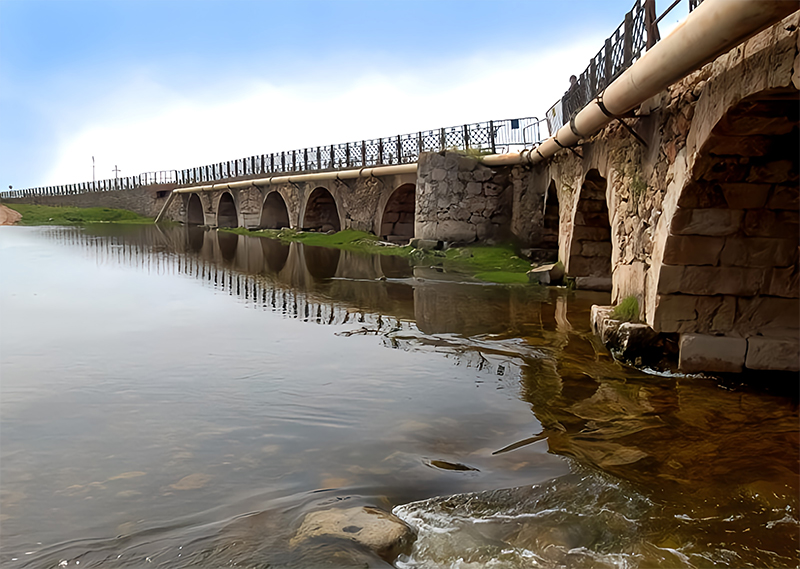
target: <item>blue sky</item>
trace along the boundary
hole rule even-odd
[[[568,77],[581,71],[634,3],[630,0],[426,1],[309,1],[93,0],[0,0],[0,187],[20,188],[92,180],[92,155],[96,158],[97,179],[112,177],[115,164],[123,175],[188,167],[250,155],[314,145],[351,141],[484,120],[542,115],[568,86]]]

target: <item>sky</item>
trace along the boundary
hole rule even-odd
[[[94,174],[98,180],[136,174],[152,171],[181,169],[242,157],[311,146],[340,143],[494,119],[540,116],[567,90],[570,75],[579,74],[632,7],[633,0],[401,0],[291,0],[0,0],[0,189],[15,189],[91,181]],[[683,17],[677,12],[666,17],[661,30]],[[659,0],[659,12],[669,3]]]

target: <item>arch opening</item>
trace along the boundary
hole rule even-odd
[[[334,198],[330,192],[325,188],[321,187],[316,187],[308,198],[302,225],[304,229],[324,232],[333,231],[339,232],[341,228],[337,206]]]
[[[272,191],[267,196],[264,202],[262,209],[259,227],[267,229],[280,229],[290,227],[288,209],[284,199],[278,191]]]
[[[606,197],[607,182],[596,169],[592,169],[586,175],[576,208],[567,270],[567,274],[575,278],[576,287],[584,289],[610,291],[612,287],[612,268],[611,259],[612,253],[611,232]]]
[[[220,198],[218,206],[217,223],[217,227],[230,228],[235,228],[239,226],[236,206],[233,197],[229,192],[224,192]]]
[[[188,225],[205,225],[205,219],[201,200],[198,194],[192,193],[188,199],[186,219]]]
[[[407,243],[409,239],[414,237],[416,185],[409,183],[401,186],[394,190],[387,202],[382,217],[379,235],[386,241],[401,243]]]
[[[545,199],[543,221],[543,228],[541,242],[541,247],[547,249],[557,249],[558,245],[560,224],[560,214],[559,203],[555,181],[551,181],[546,194]]]
[[[797,104],[797,91],[791,88],[758,92],[734,105],[716,124],[698,152],[690,180],[681,190],[665,244],[655,293],[658,298],[647,317],[657,331],[696,335],[709,345],[726,343],[724,353],[712,362],[681,344],[679,365],[683,371],[718,371],[737,372],[743,369],[797,371],[800,294],[800,276],[798,206],[800,202],[800,108]],[[691,299],[691,310],[679,323],[669,308]]]

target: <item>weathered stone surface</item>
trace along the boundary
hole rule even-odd
[[[760,237],[797,237],[799,229],[797,211],[783,210],[777,211],[762,209],[747,211],[743,225],[745,234],[749,236]]]
[[[581,241],[605,241],[610,240],[610,234],[611,236],[610,228],[606,227],[590,227],[578,225],[574,227],[573,234],[573,239]]]
[[[798,264],[793,266],[780,268],[772,268],[767,271],[764,278],[764,282],[762,286],[762,294],[781,297],[796,298],[800,297],[800,271],[798,271]]]
[[[579,243],[581,243],[580,254],[587,257],[601,257],[607,260],[611,259],[612,245],[610,241],[584,241]]]
[[[616,347],[621,357],[627,360],[634,360],[639,357],[650,352],[658,337],[658,333],[653,330],[649,325],[642,323],[623,322],[619,327],[617,331],[617,342]]]
[[[746,181],[753,182],[782,183],[797,179],[797,172],[791,160],[780,160],[763,165],[753,166]],[[789,122],[784,120],[784,123]]]
[[[753,336],[747,339],[747,352],[745,366],[749,369],[770,370],[800,371],[800,342],[795,338],[773,338],[758,336]]]
[[[754,209],[764,207],[771,187],[769,184],[741,183],[721,184],[721,190],[730,209]]]
[[[581,276],[579,277],[575,277],[575,285],[577,289],[584,290],[606,291],[610,292],[612,289],[612,281],[611,277],[585,276]]]
[[[670,227],[670,233],[677,235],[685,235],[690,234],[697,235],[720,236],[730,235],[738,230],[744,213],[740,210],[722,209],[692,209],[678,208],[672,220]]]
[[[563,278],[565,273],[563,264],[559,262],[543,265],[534,268],[527,273],[529,281],[546,285],[560,283]]]
[[[308,540],[319,537],[343,539],[355,542],[371,550],[384,559],[391,562],[401,553],[408,553],[415,538],[415,533],[413,529],[393,514],[371,507],[359,507],[346,509],[335,509],[312,512],[306,515],[300,527],[290,542],[290,546],[295,547]]]
[[[798,210],[800,207],[800,190],[796,184],[795,185],[785,186],[779,185],[775,187],[766,205],[768,209],[778,210],[779,209]]]
[[[714,372],[741,372],[744,366],[747,347],[747,341],[743,338],[694,334],[681,334],[679,348],[679,369],[687,373],[691,373],[707,371]]]
[[[737,315],[734,327],[738,334],[747,335],[761,334],[765,336],[778,336],[789,335],[796,338],[800,332],[800,301],[796,298],[782,298],[762,296],[751,298],[737,298]]]
[[[658,287],[658,292],[662,294],[678,293],[694,295],[723,295],[752,296],[758,293],[764,278],[764,271],[760,269],[737,267],[681,266],[663,265],[661,269]]]
[[[725,239],[721,237],[698,236],[692,235],[670,235],[667,239],[664,251],[663,263],[669,265],[714,265],[718,263]]]
[[[798,239],[758,238],[737,238],[729,237],[725,242],[720,259],[722,265],[745,267],[786,267],[794,263],[797,257],[798,245]]]
[[[474,224],[467,221],[459,221],[451,219],[449,220],[439,221],[436,230],[438,239],[444,241],[449,241],[467,243],[473,242],[477,237],[477,230]]]
[[[592,305],[590,313],[590,319],[593,332],[599,337],[604,344],[609,341],[619,328],[621,321],[610,318],[615,307],[609,306]]]
[[[697,325],[696,320],[696,306],[698,297],[690,295],[662,294],[656,296],[653,312],[654,316],[652,326],[658,332],[670,333],[695,331]]]
[[[609,257],[588,257],[571,255],[569,262],[568,273],[572,276],[580,276],[585,277],[589,276],[610,277],[611,273],[611,263]]]

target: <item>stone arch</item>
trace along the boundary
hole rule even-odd
[[[311,193],[306,203],[302,224],[302,228],[313,230],[327,232],[332,230],[337,232],[341,230],[341,224],[336,200],[329,190],[323,187],[317,187]]]
[[[408,183],[400,186],[391,193],[383,209],[381,220],[379,235],[386,240],[406,243],[410,239],[414,237],[416,194],[416,184]]]
[[[216,232],[218,245],[221,256],[224,261],[232,261],[235,259],[240,236],[236,234],[227,232]]]
[[[798,371],[800,318],[798,254],[800,227],[798,221],[800,154],[800,109],[796,88],[766,90],[746,97],[733,106],[716,122],[698,151],[687,183],[683,185],[677,198],[677,206],[662,228],[666,230],[654,292],[655,300],[649,304],[648,322],[658,331],[681,333],[679,364],[686,371],[740,371],[744,368]]]
[[[188,225],[205,225],[205,218],[203,205],[200,196],[196,193],[191,193],[188,198],[186,210],[186,221]]]
[[[285,227],[290,227],[289,213],[286,202],[281,194],[276,189],[267,194],[263,204],[260,220],[259,227],[269,229],[281,229]]]
[[[560,212],[557,188],[555,180],[551,180],[545,195],[543,210],[543,223],[541,235],[540,247],[547,249],[558,249],[560,222]]]
[[[567,274],[575,278],[577,288],[611,291],[612,257],[611,231],[606,196],[607,181],[597,169],[591,169],[585,175],[576,206],[574,215],[572,232],[566,265]]]
[[[222,193],[219,199],[217,209],[217,226],[225,228],[234,228],[239,227],[237,208],[233,195],[228,191]]]

